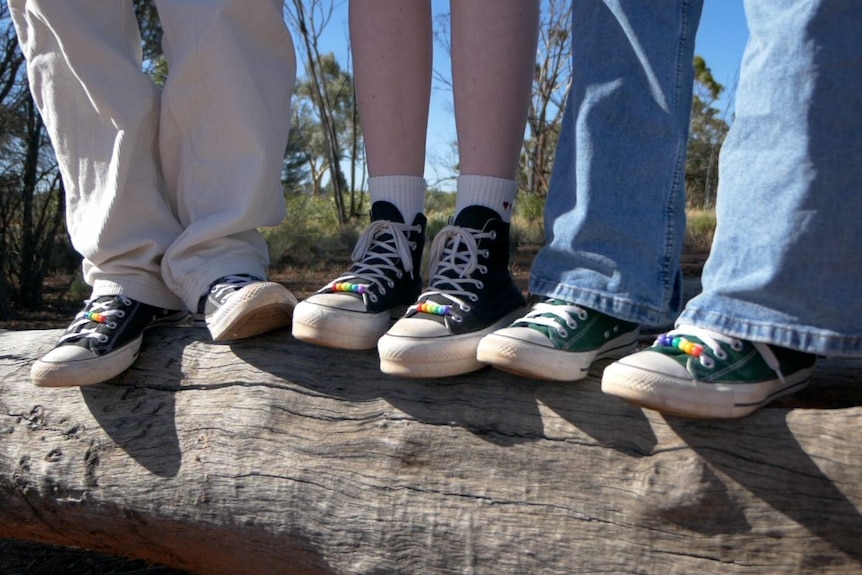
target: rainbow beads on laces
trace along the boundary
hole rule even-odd
[[[682,337],[671,337],[666,334],[661,334],[656,341],[656,345],[676,348],[691,356],[699,357],[703,354],[704,350],[702,345],[689,341]]]
[[[84,318],[97,323],[107,323],[108,319],[106,316],[97,312],[88,311],[83,313]]]
[[[346,282],[338,283],[333,286],[333,290],[336,292],[349,292],[363,294],[367,291],[368,286],[361,284],[357,284]]]
[[[451,309],[451,305],[442,305],[431,302],[426,301],[418,304],[416,308],[419,312],[426,313],[443,316],[450,314]]]

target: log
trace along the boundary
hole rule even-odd
[[[51,347],[60,330],[0,332],[0,536],[72,546],[156,562],[200,574],[378,574],[769,573],[861,573],[862,565],[862,469],[860,360],[822,360],[809,389],[738,421],[700,421],[664,416],[601,394],[598,365],[584,382],[569,385],[526,380],[490,369],[438,381],[399,379],[379,373],[376,352],[340,352],[300,343],[284,331],[229,346],[209,343],[202,328],[152,329],[135,366],[110,383],[85,388],[39,389],[27,381],[30,362]]]

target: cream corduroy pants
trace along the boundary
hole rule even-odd
[[[96,295],[121,294],[146,303],[169,308],[196,308],[198,300],[216,278],[244,272],[264,277],[269,255],[258,227],[280,224],[285,214],[280,174],[290,121],[290,99],[294,88],[296,65],[292,41],[284,22],[281,0],[155,0],[164,29],[163,48],[169,67],[167,83],[160,89],[142,71],[141,40],[130,0],[8,0],[26,62],[30,86],[55,149],[66,190],[67,222],[74,246],[84,256],[84,277]]]

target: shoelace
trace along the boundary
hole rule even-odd
[[[62,335],[58,342],[58,345],[73,339],[77,340],[88,339],[96,339],[101,343],[106,343],[109,339],[108,335],[99,332],[97,328],[83,328],[90,323],[95,323],[103,325],[111,330],[116,329],[118,324],[112,318],[122,319],[126,314],[125,310],[113,308],[117,297],[125,307],[132,307],[133,301],[123,295],[117,295],[106,301],[100,302],[89,300],[85,302],[86,309],[78,313],[66,333]]]
[[[483,281],[470,277],[476,269],[483,275],[489,271],[485,265],[479,265],[478,259],[480,252],[478,245],[479,240],[496,238],[496,231],[485,232],[480,230],[449,225],[440,230],[436,236],[431,248],[430,259],[431,280],[429,289],[420,295],[418,302],[408,309],[408,313],[415,311],[443,316],[450,315],[454,321],[461,321],[461,315],[451,313],[456,305],[465,314],[473,309],[468,301],[475,303],[479,299],[477,294],[469,288],[480,291],[484,286]],[[426,301],[431,296],[440,296],[453,303],[449,305]],[[481,250],[481,256],[489,258],[489,250]]]
[[[741,351],[744,344],[741,340],[710,330],[693,326],[681,326],[657,337],[653,345],[658,346],[673,347],[682,351],[688,355],[696,357],[705,368],[710,369],[715,368],[715,362],[712,357],[704,353],[704,345],[709,348],[715,357],[722,360],[727,358],[727,354],[722,345],[727,345],[735,351]],[[780,364],[777,358],[767,344],[760,342],[751,342],[755,349],[761,356],[769,368],[774,371],[783,384],[784,377],[780,369]],[[696,337],[702,341],[703,345],[686,340],[685,335]]]
[[[588,317],[588,312],[579,306],[572,304],[553,304],[548,301],[535,304],[530,312],[513,323],[511,327],[539,325],[554,329],[560,337],[567,337],[569,333],[566,327],[570,330],[575,330],[578,326],[576,319],[586,321]],[[565,327],[556,320],[562,320]],[[550,314],[554,317],[543,317]]]
[[[421,226],[417,226],[385,220],[375,220],[370,224],[359,238],[351,256],[353,263],[350,272],[332,281],[319,291],[350,292],[367,295],[371,301],[377,302],[377,295],[367,289],[374,284],[381,295],[385,295],[387,287],[394,288],[395,284],[386,271],[400,279],[404,272],[413,273],[413,260],[412,251],[415,247],[415,242],[410,242],[407,237],[410,232],[421,232]],[[372,264],[365,260],[379,260]],[[380,239],[387,234],[387,239]]]
[[[211,287],[210,293],[217,301],[221,301],[229,294],[251,283],[258,282],[263,280],[254,276],[242,274],[244,275],[232,275],[226,276],[218,280],[218,282]]]

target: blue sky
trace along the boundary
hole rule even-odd
[[[696,53],[704,57],[716,80],[724,85],[729,90],[733,87],[738,73],[740,61],[748,35],[742,0],[705,0],[704,9],[696,41]],[[452,154],[452,142],[456,139],[451,99],[451,93],[442,89],[435,89],[432,95],[427,144],[426,178],[433,184],[448,174],[441,166],[441,158],[449,158]],[[322,50],[334,51],[344,63],[349,61],[346,53],[348,44],[347,15],[347,0],[335,0],[336,12],[322,39]],[[443,49],[435,49],[435,70],[448,76],[448,61]],[[450,0],[432,0],[434,14],[448,12]],[[726,96],[717,104],[723,108],[729,104]],[[441,188],[446,189],[452,185],[442,184]]]

